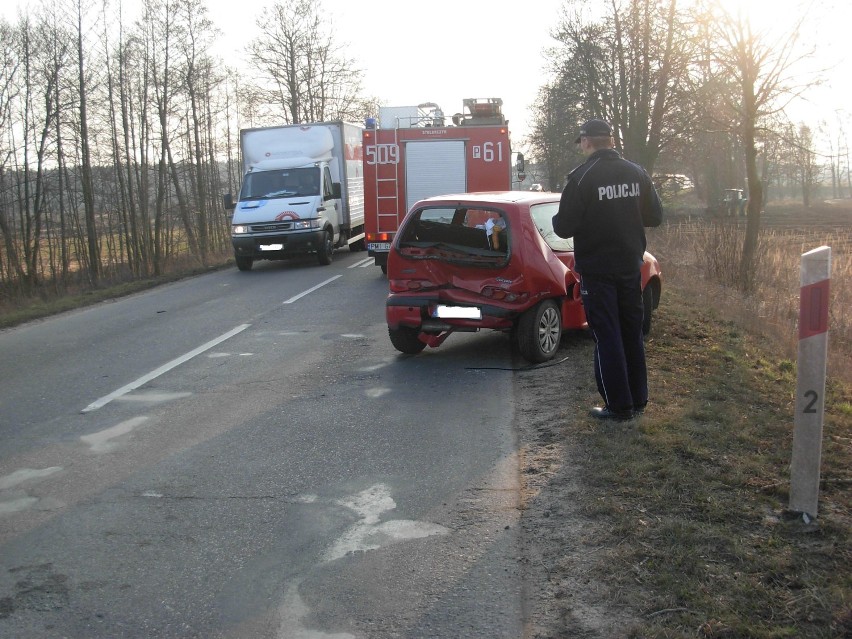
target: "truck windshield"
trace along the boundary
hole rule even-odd
[[[253,172],[246,174],[241,191],[240,200],[253,200],[318,195],[320,191],[320,167],[307,167],[305,168],[281,169]]]

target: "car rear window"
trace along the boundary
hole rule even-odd
[[[412,213],[400,233],[397,247],[402,256],[426,259],[443,259],[449,261],[463,261],[469,263],[501,264],[508,258],[510,244],[510,235],[506,216],[499,210],[487,208],[457,207],[427,207]]]
[[[555,251],[573,251],[573,238],[564,239],[557,236],[553,230],[552,219],[558,210],[559,202],[550,202],[545,204],[532,205],[530,208],[532,218],[537,229],[551,249]]]

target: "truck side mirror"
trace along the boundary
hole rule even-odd
[[[225,211],[231,211],[235,209],[235,204],[233,200],[233,197],[231,193],[226,193],[223,197],[223,203]]]
[[[337,182],[331,182],[331,197],[326,199],[341,199],[342,197],[341,183]]]
[[[523,153],[518,153],[516,163],[516,169],[518,173],[523,173],[525,169],[525,159]]]

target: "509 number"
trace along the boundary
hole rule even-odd
[[[399,146],[395,144],[379,144],[365,147],[365,154],[368,165],[385,164],[397,164],[399,161]]]

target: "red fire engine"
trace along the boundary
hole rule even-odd
[[[437,105],[429,103],[413,107],[380,107],[379,122],[369,118],[363,136],[363,163],[365,207],[365,238],[369,254],[385,273],[390,245],[401,221],[414,203],[426,197],[452,193],[512,190],[512,157],[507,120],[503,118],[501,98],[464,99],[464,112],[452,115],[452,126],[446,125],[443,113]],[[518,170],[522,171],[523,156],[518,156]]]

